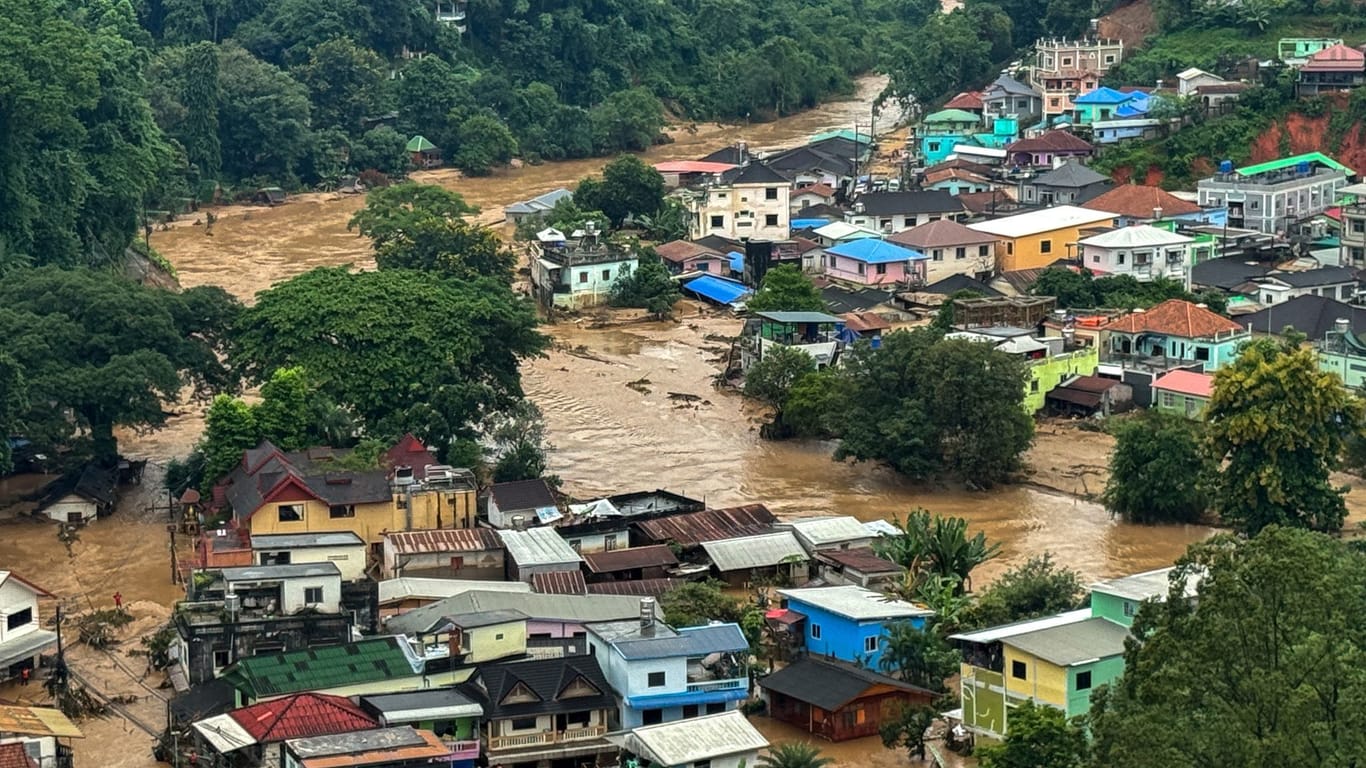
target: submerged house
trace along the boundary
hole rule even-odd
[[[51,593],[11,571],[0,569],[0,614],[4,615],[5,621],[0,623],[0,680],[19,678],[24,670],[36,671],[42,654],[56,645],[57,633],[44,628],[45,623],[40,620],[38,598],[54,598]]]
[[[634,248],[610,241],[592,221],[581,231],[577,231],[568,236],[552,228],[540,231],[532,243],[531,279],[532,294],[541,305],[548,309],[578,310],[605,304],[617,280],[638,268],[638,253]]]
[[[769,716],[803,730],[814,736],[834,742],[876,735],[884,722],[894,721],[903,707],[930,707],[936,693],[852,664],[815,655],[798,658],[783,668],[759,679],[758,684],[768,705]]]

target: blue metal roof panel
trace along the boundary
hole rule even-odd
[[[1101,86],[1090,92],[1080,95],[1072,100],[1074,104],[1120,104],[1134,99],[1134,93],[1125,93],[1106,86]]]
[[[710,275],[704,275],[686,283],[683,287],[686,291],[720,304],[732,304],[753,292],[741,283]]]
[[[924,253],[874,238],[865,238],[842,243],[827,249],[827,253],[871,264],[902,262],[927,258]]]
[[[617,641],[613,644],[622,657],[629,660],[640,659],[705,656],[714,653],[743,651],[750,647],[738,625],[730,623],[678,629],[676,636],[663,636],[651,638],[637,638]]]

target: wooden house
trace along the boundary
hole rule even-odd
[[[758,681],[772,718],[800,728],[815,736],[832,741],[841,741],[878,734],[881,724],[895,719],[902,708],[908,706],[930,706],[935,693],[850,664],[820,657],[809,656],[800,659]]]

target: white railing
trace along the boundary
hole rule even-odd
[[[742,689],[746,687],[747,680],[743,678],[735,678],[733,679],[711,681],[692,683],[688,683],[686,687],[687,692],[692,693]]]
[[[548,745],[565,742],[593,739],[602,737],[607,731],[606,726],[599,725],[584,728],[570,729],[560,732],[545,732],[523,735],[518,735],[495,737],[489,738],[489,750],[496,750],[532,746]]]

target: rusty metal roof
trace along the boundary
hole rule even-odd
[[[543,594],[583,595],[588,593],[584,576],[581,571],[563,571],[541,572],[531,574],[531,583],[533,591]]]
[[[0,744],[0,768],[37,768],[37,764],[28,755],[22,742],[13,742],[5,744]]]
[[[640,521],[634,524],[644,535],[656,542],[673,541],[685,547],[693,546],[705,541],[714,541],[766,533],[770,531],[776,518],[763,504],[752,504],[732,508],[708,510],[649,521]]]
[[[384,534],[398,554],[411,554],[457,552],[469,552],[502,549],[502,543],[493,530],[483,528],[465,529],[421,530],[401,532],[392,532]]]
[[[658,597],[686,583],[684,579],[661,578],[659,579],[638,579],[626,581],[612,581],[590,584],[586,587],[590,595],[610,595],[652,597]]]
[[[608,573],[657,566],[677,565],[678,559],[667,545],[650,545],[647,546],[593,553],[583,555],[588,568],[593,573]]]
[[[870,547],[862,547],[842,550],[827,550],[816,553],[818,559],[828,561],[833,564],[848,568],[867,574],[876,573],[899,572],[902,568],[895,563],[878,556]]]

